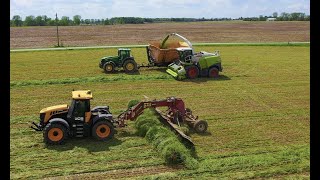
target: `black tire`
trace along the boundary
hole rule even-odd
[[[134,60],[130,59],[128,61],[127,59],[123,65],[123,69],[124,69],[126,73],[131,73],[136,72],[138,68],[137,69],[137,64]]]
[[[51,144],[55,145],[64,143],[64,141],[67,137],[67,133],[68,133],[66,128],[63,124],[59,123],[48,123],[45,127],[43,132],[44,142],[47,144]]]
[[[208,125],[206,121],[202,120],[196,120],[193,126],[194,130],[198,133],[202,133],[206,132]]]
[[[104,72],[107,73],[113,73],[115,70],[115,65],[112,63],[105,63],[103,67]]]
[[[213,78],[218,78],[219,76],[219,71],[217,67],[211,67],[208,72],[208,77]]]
[[[99,140],[106,141],[110,139],[114,136],[115,131],[113,126],[109,121],[105,120],[101,120],[97,122],[96,122],[92,129],[92,136]]]
[[[188,66],[184,69],[186,70],[186,74],[187,78],[192,79],[197,78],[199,75],[199,70],[197,66],[193,65],[189,66]]]

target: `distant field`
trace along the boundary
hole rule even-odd
[[[289,22],[260,22],[226,21],[224,22],[203,22],[181,23],[157,23],[153,24],[125,25],[95,26],[87,26],[59,27],[59,32],[61,43],[65,46],[91,46],[114,45],[137,44],[147,44],[152,41],[162,40],[168,34],[174,32],[178,33],[184,36],[193,43],[198,42],[217,42],[215,43],[225,42],[306,42],[310,41],[310,23],[297,21]],[[52,47],[57,44],[56,31],[56,26],[50,27],[10,27],[10,49],[23,48],[33,48]]]
[[[210,52],[220,50],[224,69],[219,79],[200,78],[195,80],[177,81],[165,73],[165,69],[142,69],[135,76],[119,73],[108,75],[98,68],[99,60],[102,56],[116,54],[117,49],[106,49],[28,52],[15,52],[10,55],[10,179],[30,179],[54,177],[58,180],[61,176],[77,179],[103,179],[122,178],[145,179],[249,179],[269,178],[278,179],[310,179],[310,46],[304,46],[206,46],[204,47],[195,47],[196,52],[202,50]],[[40,109],[57,104],[69,104],[72,89],[91,89],[94,95],[92,106],[109,105],[115,116],[125,109],[129,100],[136,99],[142,100],[145,95],[152,99],[161,99],[171,96],[181,97],[194,114],[208,121],[208,135],[191,134],[200,165],[198,169],[190,170],[180,167],[168,167],[154,148],[143,138],[136,135],[131,121],[126,128],[120,130],[110,142],[100,142],[90,138],[68,140],[65,145],[46,147],[43,142],[42,133],[34,131],[28,127],[31,121],[38,121]],[[291,25],[298,29],[308,27],[304,24],[300,26],[292,22],[266,22],[242,24],[240,29],[244,29],[243,37],[248,41],[261,37],[245,28],[264,27],[255,30],[271,33],[266,35],[264,40],[274,41],[275,37],[267,37],[275,31],[267,28],[272,23],[278,24],[287,32],[276,33],[279,39],[303,37],[309,35],[309,30],[293,30]],[[139,26],[124,25],[126,26],[88,27],[66,27],[61,29],[74,30],[72,38],[83,36],[85,46],[99,39],[103,45],[110,43],[104,34],[102,29],[118,28],[117,38],[122,35],[131,36],[130,33],[124,34],[120,27],[135,29]],[[193,34],[184,29],[180,32],[192,41],[201,42],[197,38],[207,33],[219,37],[216,31],[207,31],[196,33],[198,27],[194,23]],[[173,27],[180,26],[188,27],[188,24],[149,24],[144,26],[157,27],[170,26],[166,31],[158,31],[157,37],[162,38],[164,34],[174,31]],[[145,48],[132,48],[132,52],[139,64],[146,61]],[[142,44],[150,39],[141,35],[148,36],[149,31],[142,29],[129,42],[138,42],[134,38],[140,39]],[[229,32],[238,27],[238,23],[231,24],[220,22],[215,27],[228,26]],[[34,34],[44,30],[50,32],[48,26],[39,28],[20,28],[27,31],[34,29]],[[51,46],[47,38],[43,41],[34,43],[40,46]],[[100,29],[96,34],[92,31],[85,36],[82,31],[86,29]],[[120,44],[128,42],[128,37],[116,42]],[[221,41],[233,41],[226,36],[224,40],[220,33]],[[70,45],[77,45],[76,41],[70,39]],[[204,23],[201,25],[213,27],[212,23]],[[308,41],[308,37],[293,41]],[[237,36],[233,37],[238,41],[243,41]],[[202,41],[215,41],[211,40],[202,39]],[[286,34],[291,31],[291,36]]]

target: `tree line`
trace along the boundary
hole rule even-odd
[[[241,17],[236,19],[228,18],[184,18],[152,18],[130,17],[113,17],[109,19],[108,18],[104,19],[82,19],[80,15],[76,15],[71,19],[67,16],[62,16],[61,19],[57,18],[51,18],[45,15],[33,16],[34,15],[26,16],[23,21],[20,15],[14,15],[10,21],[10,26],[18,27],[19,26],[53,26],[57,25],[62,26],[67,26],[90,25],[104,25],[127,24],[141,24],[148,23],[171,22],[186,22],[209,21],[228,21],[232,20],[255,21],[265,21],[269,18],[275,18],[276,21],[309,21],[311,16],[304,13],[295,12],[293,13],[286,13],[284,12],[279,15],[275,12],[272,16],[264,16],[260,15],[259,17],[244,17],[246,18]]]
[[[239,18],[240,20],[249,21],[265,21],[269,18],[273,18],[277,21],[310,21],[310,15],[307,15],[304,13],[297,12],[289,13],[284,12],[282,13],[278,16],[278,13],[276,12],[274,12],[272,16],[265,16],[261,15],[258,17],[253,17]]]

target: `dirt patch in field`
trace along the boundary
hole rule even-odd
[[[165,23],[143,24],[135,25],[131,24],[123,25],[93,26],[73,26],[59,27],[60,45],[73,47],[76,46],[92,46],[115,45],[138,44],[148,44],[149,42],[162,40],[168,34],[174,32],[178,33],[184,36],[193,43],[198,42],[279,42],[294,42],[292,41],[303,42],[310,41],[310,22],[248,22],[236,21],[234,22],[203,22],[181,23]],[[36,48],[53,47],[57,45],[56,26],[48,27],[10,27],[10,49],[23,48]]]

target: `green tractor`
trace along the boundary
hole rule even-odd
[[[168,65],[168,70],[167,68],[166,72],[174,77],[179,80],[186,79],[184,78],[193,79],[199,77],[208,77],[217,78],[222,70],[223,69],[221,65],[221,59],[219,51],[215,51],[214,53],[210,53],[203,51],[198,52],[200,53],[193,53],[193,49],[191,48],[177,48],[177,49],[179,53],[179,60],[176,61]]]
[[[137,64],[134,59],[134,57],[130,55],[131,50],[126,48],[119,48],[118,51],[118,56],[107,56],[102,58],[99,64],[99,67],[103,69],[105,73],[111,73],[115,72],[116,68],[120,68],[122,67],[125,71],[127,73],[132,73],[137,71],[138,69]]]

